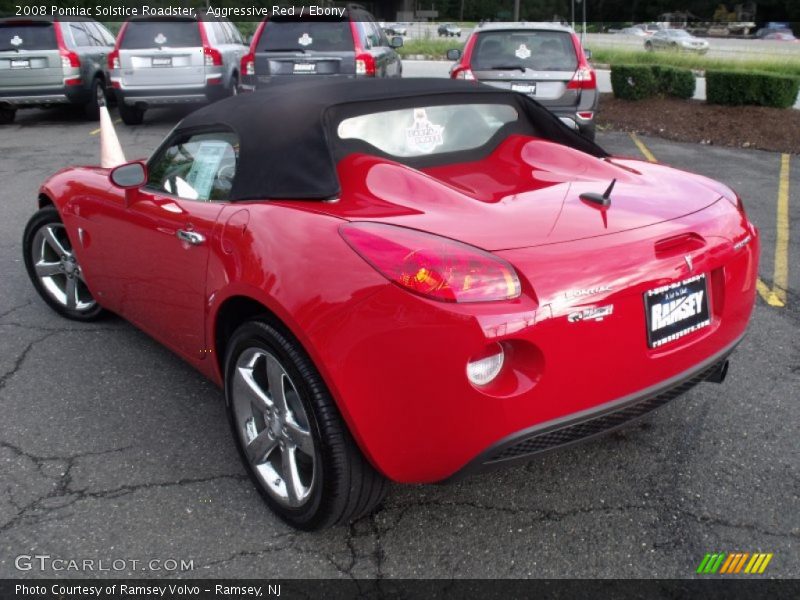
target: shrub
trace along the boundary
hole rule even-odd
[[[775,74],[755,72],[741,72],[708,70],[706,74],[706,95],[708,103],[728,105],[756,105],[783,108],[788,108],[793,106],[797,98],[800,87],[800,78]]]
[[[612,89],[615,97],[628,100],[638,100],[654,96],[658,91],[655,78],[652,69],[649,65],[612,65],[611,70],[611,79]]]
[[[652,68],[659,93],[667,96],[671,96],[683,99],[691,99],[694,95],[696,82],[695,77],[691,70],[666,66],[653,65]]]

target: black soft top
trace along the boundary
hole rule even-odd
[[[342,117],[412,107],[451,104],[504,102],[514,104],[519,110],[522,132],[572,147],[597,157],[608,156],[605,151],[567,127],[543,107],[526,96],[469,81],[430,78],[369,80],[325,79],[276,83],[265,89],[231,98],[206,106],[186,117],[174,130],[178,136],[192,131],[230,129],[238,135],[240,146],[238,167],[230,198],[234,200],[295,198],[300,199],[322,199],[335,197],[341,192],[335,163],[343,154],[333,140],[336,125]],[[412,162],[390,157],[399,162]]]

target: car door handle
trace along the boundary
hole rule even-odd
[[[176,234],[177,238],[188,243],[192,245],[198,245],[202,244],[205,240],[205,236],[201,234],[191,231],[181,230],[177,230]]]

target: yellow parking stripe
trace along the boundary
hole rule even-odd
[[[788,278],[789,218],[789,190],[790,168],[790,154],[782,154],[779,181],[779,186],[776,213],[776,241],[772,289],[762,282],[757,282],[757,288],[760,295],[770,306],[779,307],[786,307],[787,300]]]
[[[93,130],[88,134],[92,136],[93,136],[99,133],[101,130],[102,129],[98,128],[94,130]],[[114,121],[115,124],[121,123],[121,119],[119,118]]]
[[[649,162],[657,162],[656,158],[650,151],[647,147],[638,137],[635,133],[630,133],[630,137],[639,150]]]

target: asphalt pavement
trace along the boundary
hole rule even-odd
[[[68,165],[98,163],[98,127],[65,110],[20,112],[17,123],[0,129],[0,512],[0,577],[78,576],[77,572],[19,571],[17,556],[38,554],[66,560],[142,560],[119,571],[81,575],[224,577],[691,577],[707,552],[773,552],[765,577],[800,577],[800,445],[800,335],[800,232],[794,227],[788,244],[789,276],[786,307],[770,306],[759,297],[749,334],[732,358],[729,376],[724,385],[703,384],[627,429],[587,443],[540,456],[527,465],[479,476],[452,485],[394,486],[381,511],[352,525],[312,534],[295,532],[273,517],[245,475],[231,439],[220,391],[166,349],[118,318],[87,325],[61,320],[37,297],[25,273],[20,248],[23,226],[35,209],[38,185],[52,172]],[[682,144],[644,138],[639,141],[659,160],[721,179],[738,190],[764,238],[760,275],[768,289],[775,274],[780,154]],[[118,126],[123,147],[130,158],[147,156],[187,109],[148,112],[144,126]],[[800,159],[793,155],[789,175],[789,221],[800,223]],[[615,153],[641,157],[641,149],[627,134],[599,134],[599,143]],[[147,570],[146,560],[192,561],[192,571]],[[625,377],[625,364],[609,377]],[[612,339],[602,351],[614,352]]]

